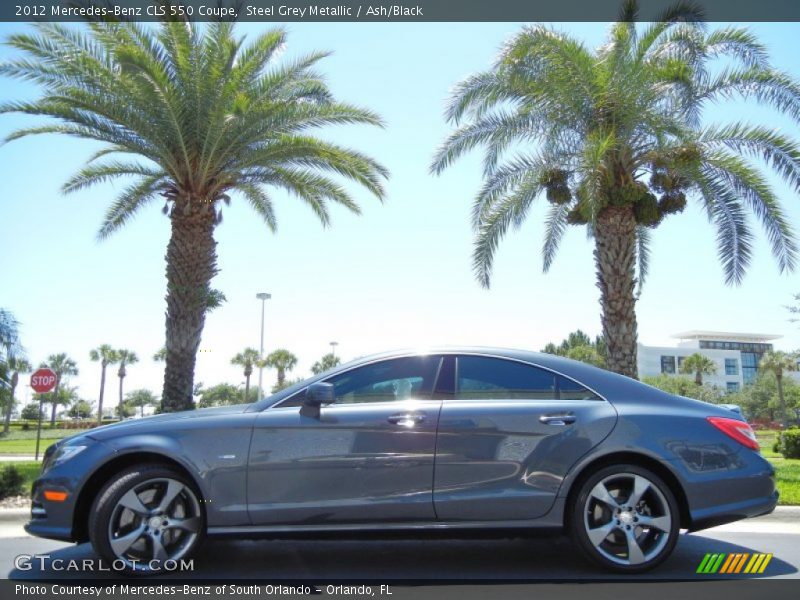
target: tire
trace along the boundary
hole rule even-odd
[[[648,571],[667,559],[676,545],[680,528],[680,513],[674,494],[661,478],[646,468],[631,464],[618,464],[603,468],[584,481],[569,508],[569,528],[574,541],[589,560],[612,571],[631,574]]]
[[[104,562],[103,568],[132,575],[152,575],[175,570],[171,561],[179,562],[193,555],[205,536],[206,520],[200,496],[193,483],[177,470],[168,465],[148,464],[135,466],[124,470],[105,485],[97,496],[91,510],[88,526],[90,540],[94,549]]]

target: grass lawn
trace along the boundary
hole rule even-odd
[[[776,484],[780,493],[779,504],[784,505],[800,505],[800,459],[786,459],[774,452],[772,448],[777,438],[778,431],[757,431],[756,435],[761,447],[761,451],[764,457],[772,463],[776,470]]]
[[[11,455],[34,455],[36,442],[36,429],[34,428],[29,430],[13,429],[6,435],[0,434],[0,455],[6,454]],[[56,441],[71,434],[79,433],[81,431],[76,429],[48,428],[43,428],[41,433],[40,448],[40,455],[50,445]]]

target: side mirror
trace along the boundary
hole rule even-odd
[[[310,385],[306,392],[304,404],[311,407],[319,407],[326,404],[335,403],[334,384],[318,382]]]

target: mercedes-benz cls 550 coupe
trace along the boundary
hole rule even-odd
[[[524,351],[476,348],[450,348],[421,352],[393,352],[359,359],[304,381],[256,403],[158,415],[92,429],[49,446],[32,492],[32,515],[26,531],[36,536],[78,542],[90,541],[101,558],[131,573],[156,573],[169,561],[187,560],[206,536],[271,535],[299,532],[494,529],[514,533],[541,528],[566,530],[587,558],[615,571],[637,573],[658,565],[670,555],[682,529],[691,531],[771,512],[777,503],[773,468],[760,454],[753,432],[740,415],[720,407],[666,393],[629,378],[560,357]]]

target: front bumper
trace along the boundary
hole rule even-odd
[[[81,494],[94,495],[98,490],[91,489],[86,484],[94,472],[116,453],[102,442],[92,441],[83,452],[61,464],[54,466],[50,465],[53,449],[49,448],[43,460],[43,471],[33,484],[31,492],[31,519],[24,527],[26,532],[34,536],[63,541],[79,541],[76,534],[78,530],[76,520],[78,509],[87,497]],[[60,501],[51,500],[45,497],[45,490],[65,493],[65,498]]]

